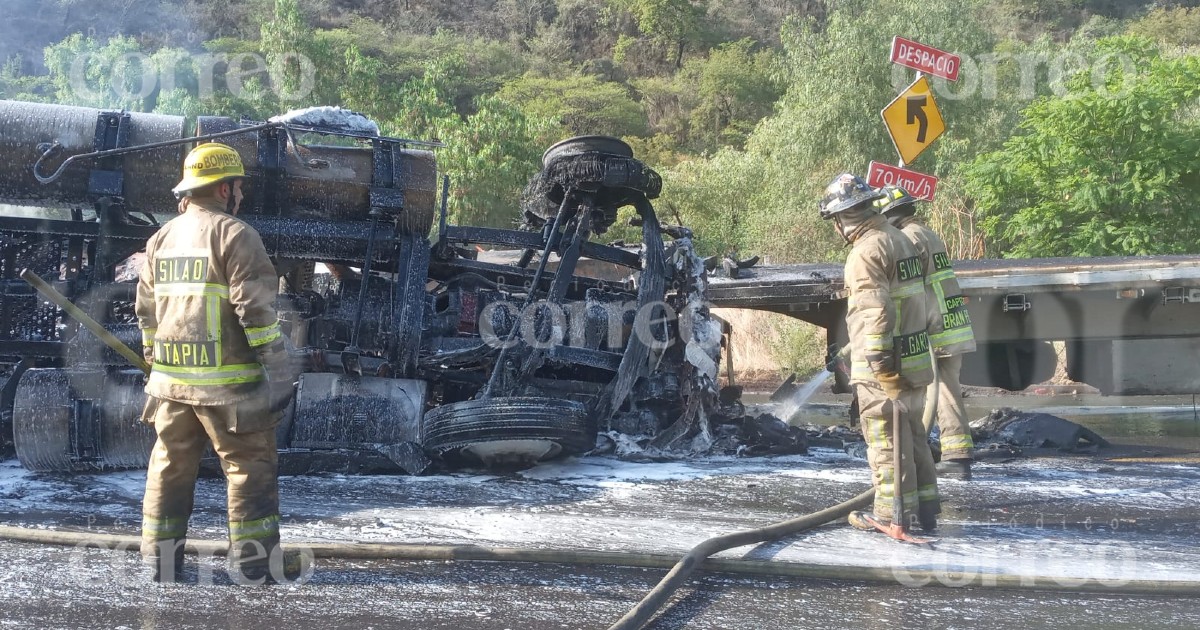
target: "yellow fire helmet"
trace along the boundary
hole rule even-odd
[[[178,198],[194,190],[229,179],[245,177],[245,171],[239,154],[232,148],[224,144],[211,142],[199,145],[188,154],[184,163],[182,180],[172,189]]]
[[[915,213],[915,205],[918,200],[912,196],[903,188],[897,186],[887,185],[878,190],[883,196],[875,202],[875,209],[888,218],[911,215]]]

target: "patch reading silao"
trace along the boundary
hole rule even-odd
[[[157,259],[155,270],[155,282],[160,284],[179,283],[189,283],[206,282],[207,276],[208,261],[206,257],[171,257]]]
[[[914,256],[909,258],[903,259],[896,263],[898,277],[901,282],[906,281],[923,276],[923,271],[921,263],[918,257]]]
[[[154,346],[155,362],[176,367],[216,367],[216,342],[169,342],[155,341]]]
[[[946,253],[942,252],[933,254],[932,258],[936,272],[939,271],[952,268],[951,261]]]

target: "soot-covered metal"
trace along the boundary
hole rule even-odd
[[[281,278],[278,310],[301,375],[296,398],[278,428],[282,472],[403,470],[414,473],[455,465],[525,466],[541,459],[592,450],[600,433],[651,436],[657,448],[702,451],[714,445],[713,421],[722,418],[716,375],[724,329],[705,306],[706,272],[685,227],[660,225],[653,206],[662,180],[619,140],[599,137],[573,138],[549,148],[522,201],[523,227],[511,230],[448,225],[446,211],[447,179],[440,179],[429,143],[379,136],[367,126],[339,124],[346,116],[281,117],[265,124],[201,116],[195,138],[185,137],[182,118],[0,101],[0,201],[34,208],[0,218],[0,352],[9,374],[0,390],[1,434],[24,466],[37,471],[79,471],[144,465],[154,434],[139,422],[143,376],[17,277],[30,267],[120,338],[136,344],[131,305],[144,242],[176,209],[165,195],[178,176],[186,143],[215,135],[241,153],[250,180],[240,216],[260,232]],[[635,250],[593,242],[611,226],[620,207],[633,206],[644,242]],[[520,256],[510,265],[489,261],[478,252],[493,247],[516,249]],[[580,260],[623,271],[583,274]]]

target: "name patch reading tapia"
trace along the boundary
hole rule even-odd
[[[172,342],[154,341],[154,355],[156,363],[178,367],[216,367],[216,342]]]

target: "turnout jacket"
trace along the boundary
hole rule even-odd
[[[914,245],[922,262],[929,301],[930,317],[928,332],[935,353],[941,356],[957,355],[975,351],[976,344],[965,298],[958,283],[944,242],[938,234],[923,224],[913,215],[901,219],[894,224]]]
[[[274,303],[278,290],[278,279],[259,234],[248,224],[225,212],[218,201],[189,201],[184,213],[165,224],[146,244],[146,259],[137,287],[136,312],[145,347],[153,349],[153,363],[146,387],[148,395],[194,405],[223,405],[236,403],[256,395],[265,395],[266,373],[260,359],[285,351]]]
[[[882,215],[875,215],[866,220],[858,231],[844,269],[845,286],[848,291],[847,324],[851,348],[851,383],[878,383],[878,377],[899,374],[907,388],[923,387],[932,381],[932,360],[926,328],[928,320],[925,295],[924,270],[915,248],[905,235],[890,225]]]

